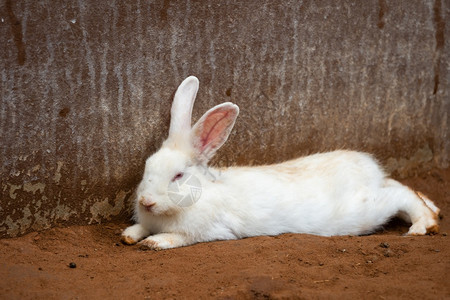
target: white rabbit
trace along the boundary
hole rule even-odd
[[[438,233],[438,220],[439,210],[430,199],[387,177],[373,157],[365,153],[349,151],[338,151],[312,155],[273,165],[219,169],[207,167],[207,163],[227,139],[239,112],[238,106],[228,102],[218,105],[206,112],[191,129],[191,114],[199,83],[196,77],[191,76],[184,80],[176,91],[171,111],[171,121],[168,139],[164,142],[160,150],[147,159],[143,178],[137,189],[134,218],[137,223],[122,232],[122,241],[126,244],[134,244],[140,241],[139,245],[153,249],[164,249],[185,246],[200,242],[240,238],[262,235],[276,235],[287,232],[312,234],[324,236],[343,235],[358,235],[372,233],[396,215],[412,223],[408,235],[419,235]],[[198,179],[197,197],[201,190],[200,199],[190,198],[195,203],[189,206],[177,204],[168,192],[171,185],[181,186],[190,178]]]

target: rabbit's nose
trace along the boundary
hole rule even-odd
[[[153,202],[150,198],[148,198],[142,196],[139,201],[142,206],[148,211],[151,211],[152,207],[157,203]]]

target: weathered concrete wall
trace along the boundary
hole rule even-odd
[[[0,5],[1,91],[0,128],[1,154],[1,177],[0,236],[12,236],[58,224],[98,222],[110,218],[126,218],[124,207],[141,175],[145,158],[159,147],[167,134],[171,99],[178,84],[188,75],[198,75],[201,83],[194,114],[196,118],[210,107],[223,101],[233,101],[241,107],[241,113],[231,139],[215,161],[220,164],[256,164],[280,161],[299,155],[339,148],[349,148],[373,152],[392,170],[405,175],[411,168],[432,166],[445,167],[449,165],[449,46],[448,40],[449,1],[385,1],[280,1],[260,0],[240,1],[32,1],[2,0]]]

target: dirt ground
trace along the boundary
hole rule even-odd
[[[233,241],[221,241],[199,244],[187,247],[156,252],[139,250],[138,246],[125,246],[119,242],[121,230],[128,225],[111,223],[91,226],[75,226],[32,233],[18,238],[0,240],[0,299],[147,299],[170,298],[220,298],[255,299],[285,298],[312,299],[316,298],[417,299],[450,299],[450,232],[450,169],[444,170],[433,170],[402,181],[410,186],[428,195],[442,209],[441,232],[435,236],[411,237],[401,236],[409,229],[407,224],[394,220],[381,231],[369,236],[320,237],[301,234],[288,234],[272,237],[265,236]]]

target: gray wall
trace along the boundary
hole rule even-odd
[[[195,118],[212,106],[224,101],[233,101],[241,107],[241,113],[231,138],[214,162],[218,165],[271,163],[310,153],[340,148],[348,148],[372,152],[397,176],[406,176],[415,170],[449,166],[449,24],[449,1],[332,1],[278,1],[260,0],[238,1],[87,1],[24,1],[2,0],[0,4],[1,90],[0,124],[1,176],[0,237],[13,236],[59,224],[84,224],[129,217],[126,207],[133,189],[140,179],[145,158],[157,149],[167,134],[171,99],[178,84],[188,75],[196,75],[201,83],[194,114]]]

